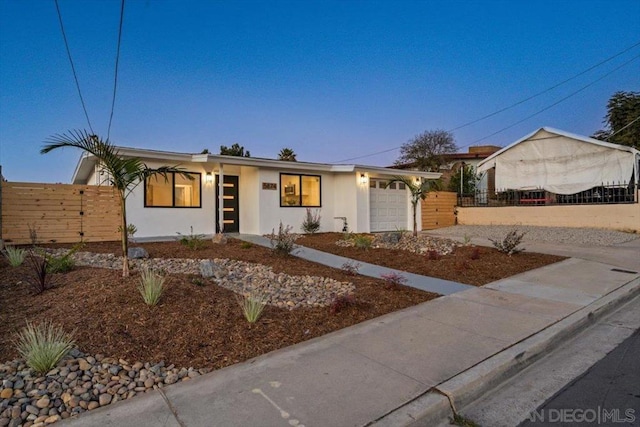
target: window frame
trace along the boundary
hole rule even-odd
[[[172,172],[167,172],[167,174],[172,176],[172,206],[156,206],[148,204],[147,195],[147,183],[148,179],[160,179],[164,180],[163,176],[159,174],[155,176],[148,178],[144,179],[144,208],[154,208],[177,209],[197,209],[202,208],[202,172],[193,172],[185,171],[184,174],[193,175],[199,175],[199,204],[196,206],[176,206],[176,199],[175,195],[176,183],[176,174],[180,175],[180,173]]]
[[[280,207],[283,208],[322,208],[322,176],[315,174],[306,174],[296,173],[280,172],[279,177],[279,188],[278,188]],[[300,191],[299,198],[299,205],[293,205],[283,204],[282,175],[292,176],[298,178],[298,183]],[[303,205],[302,202],[303,191],[302,184],[302,177],[318,178],[319,190],[319,205]]]

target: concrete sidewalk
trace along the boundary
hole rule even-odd
[[[640,292],[640,274],[622,271],[618,266],[582,259],[569,259],[562,262],[492,283],[484,287],[464,290],[429,302],[387,315],[214,372],[204,376],[105,407],[62,422],[62,426],[299,426],[429,425],[450,414],[449,403],[442,393],[450,394],[457,404],[472,399],[496,381],[522,367],[600,314]]]

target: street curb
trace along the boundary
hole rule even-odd
[[[456,408],[464,407],[540,358],[546,353],[554,349],[562,342],[640,294],[640,277],[637,277],[585,307],[529,337],[496,354],[440,384],[428,391],[379,419],[367,425],[376,427],[391,426],[409,426],[413,427],[438,425],[453,415],[446,394],[451,396]]]

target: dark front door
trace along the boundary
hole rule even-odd
[[[219,204],[221,199],[219,196],[219,185],[216,184],[216,229],[219,230],[222,228],[224,232],[239,232],[239,210],[238,187],[238,176],[230,176],[224,175],[223,184],[223,195],[222,199],[223,203],[223,227],[220,227],[219,221]],[[219,174],[216,179],[216,183],[219,183]]]

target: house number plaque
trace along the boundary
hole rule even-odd
[[[263,182],[262,185],[262,189],[265,190],[277,190],[277,183],[273,183]]]

